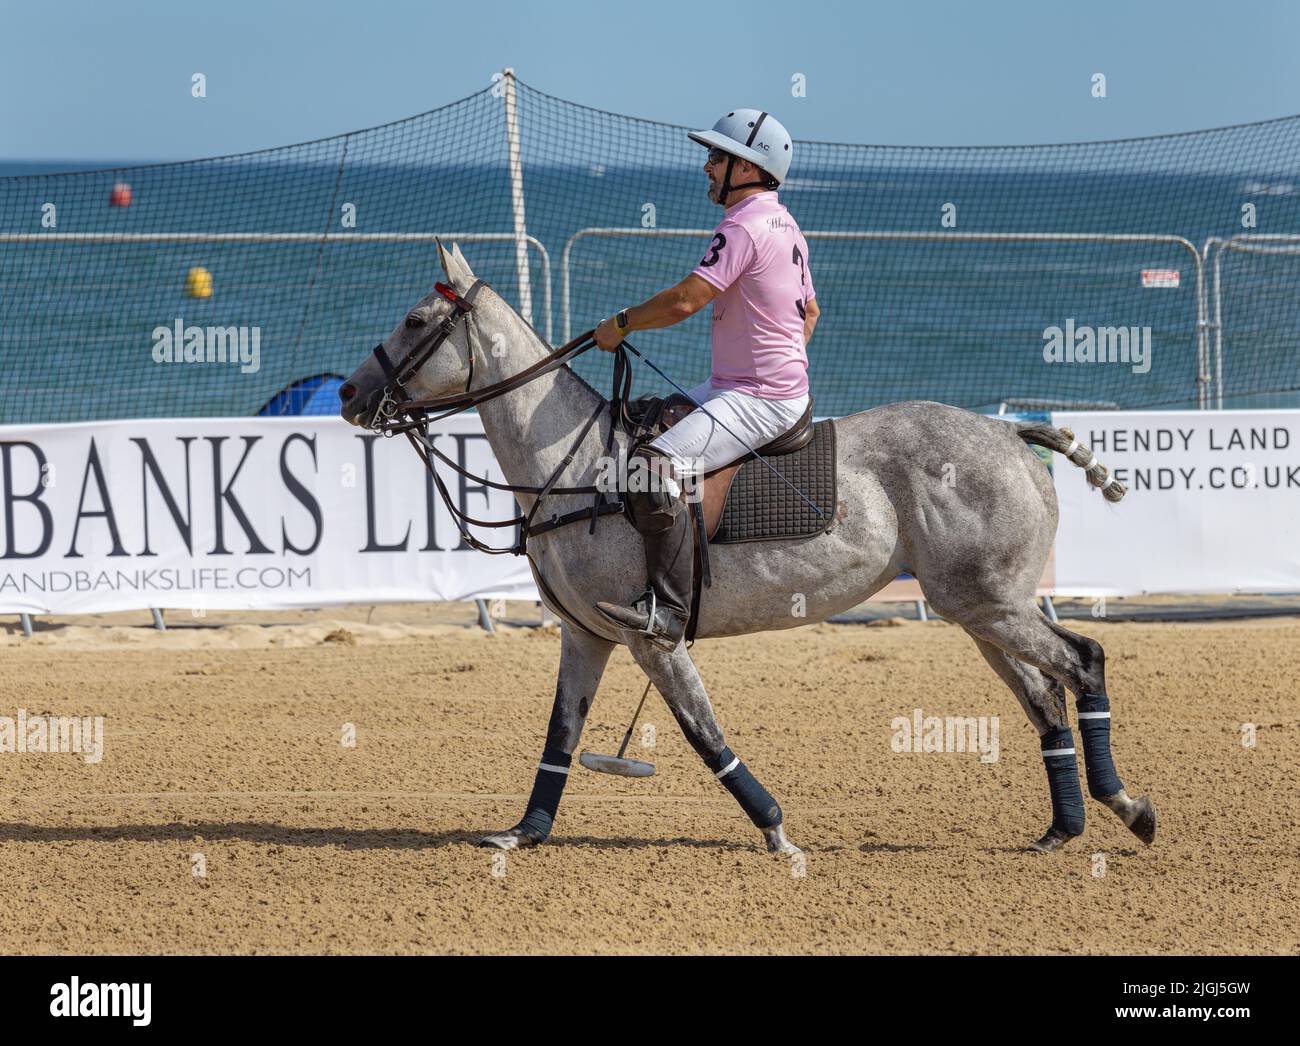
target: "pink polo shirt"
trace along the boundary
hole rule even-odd
[[[765,399],[795,398],[808,392],[807,361],[803,337],[804,307],[816,295],[808,268],[808,248],[803,235],[774,190],[755,194],[728,208],[702,260],[692,272],[720,290],[712,302],[712,382],[716,387],[736,389]]]

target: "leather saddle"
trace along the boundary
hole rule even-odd
[[[705,474],[702,480],[702,497],[691,502],[689,506],[693,523],[695,569],[690,614],[686,632],[687,642],[694,640],[698,623],[702,587],[711,587],[708,546],[718,532],[733,484],[743,467],[752,460],[747,453],[735,461]],[[665,398],[643,397],[627,404],[625,419],[635,447],[654,438],[686,417],[696,408],[684,395],[673,394]],[[830,428],[830,422],[813,425],[812,397],[801,417],[787,432],[756,450],[764,457],[789,455],[809,447],[817,437],[819,428]],[[755,509],[755,493],[748,484],[737,513],[743,520]],[[833,436],[829,436],[829,450],[820,451],[815,456],[830,461],[831,487],[833,491],[834,456]],[[728,536],[729,541],[762,540],[765,535],[755,537],[747,533],[742,537]],[[835,503],[833,492],[828,503]]]
[[[696,409],[689,399],[677,392],[663,398],[644,397],[634,402],[630,412],[644,432],[638,442],[645,442],[667,430]],[[715,536],[733,482],[739,469],[750,458],[747,454],[731,463],[705,474],[702,481],[703,532],[709,540]],[[760,448],[755,448],[761,456],[776,456],[790,454],[807,446],[814,436],[812,399],[810,395],[808,406],[790,430]]]

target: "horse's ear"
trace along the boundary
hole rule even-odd
[[[439,241],[438,245],[440,254],[440,259],[447,278],[447,283],[463,295],[476,279],[468,263],[461,252],[458,245],[453,243],[449,253]]]
[[[452,249],[454,261],[459,265],[462,275],[472,282],[475,277],[469,264],[462,253],[458,244],[453,243]]]
[[[444,274],[449,280],[451,279],[450,258],[441,240],[436,238],[436,243],[440,264]]]

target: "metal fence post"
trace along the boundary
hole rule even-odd
[[[1221,273],[1222,254],[1227,249],[1245,253],[1288,255],[1300,255],[1300,234],[1240,234],[1227,239],[1216,237],[1208,238],[1202,248],[1203,261],[1208,262],[1210,253],[1217,244],[1219,249],[1214,258],[1211,272],[1210,289],[1205,295],[1213,294],[1213,319],[1207,322],[1207,327],[1214,328],[1214,376],[1216,403],[1217,409],[1222,409],[1222,380],[1223,358]]]

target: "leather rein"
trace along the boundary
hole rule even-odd
[[[466,544],[488,554],[526,555],[528,538],[572,523],[590,520],[588,534],[594,534],[598,516],[624,512],[623,502],[594,485],[561,487],[557,483],[602,412],[609,409],[611,423],[605,451],[612,454],[615,427],[628,425],[632,364],[621,344],[616,351],[612,399],[602,400],[583,427],[564,458],[542,486],[504,484],[470,473],[435,447],[428,431],[430,425],[503,395],[561,367],[595,346],[594,329],[583,333],[517,374],[477,390],[471,390],[475,371],[474,339],[469,319],[483,282],[477,279],[463,297],[447,285],[438,282],[434,288],[453,305],[451,311],[394,367],[381,344],[372,351],[387,380],[370,429],[389,437],[401,432],[420,456]],[[405,386],[455,330],[465,318],[470,373],[463,393],[419,400],[408,397]],[[436,469],[434,457],[476,483],[495,489],[536,495],[532,509],[508,520],[480,520],[458,510]],[[542,501],[549,495],[585,495],[595,495],[590,509],[580,509],[535,523]],[[468,531],[467,525],[495,528],[520,526],[519,537],[513,546],[506,548],[487,545]]]

